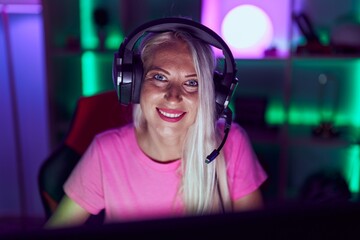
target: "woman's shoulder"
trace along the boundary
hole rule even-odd
[[[230,128],[228,138],[240,138],[247,139],[248,137],[246,130],[241,126],[237,123],[236,122],[232,122]],[[218,122],[218,124],[217,126],[220,131],[223,132],[225,127],[225,123],[223,122]]]
[[[126,138],[132,136],[130,135],[134,133],[134,127],[132,123],[129,123],[129,124],[119,127],[106,130],[96,135],[95,139],[101,141],[112,140],[115,138]]]
[[[232,122],[224,147],[224,151],[233,154],[239,153],[244,151],[248,151],[251,147],[251,143],[247,133],[245,129],[242,126],[235,122]],[[219,125],[220,129],[220,131],[224,132],[224,123],[223,126]],[[224,134],[223,132],[222,135]]]

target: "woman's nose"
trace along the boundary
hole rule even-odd
[[[176,84],[169,84],[169,85],[166,90],[164,97],[166,100],[171,101],[181,101],[182,99],[182,91],[181,86],[179,86]]]

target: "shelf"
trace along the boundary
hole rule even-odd
[[[297,125],[295,126],[290,126],[288,132],[289,143],[292,145],[313,146],[316,147],[348,147],[355,144],[359,144],[359,135],[357,129],[348,127],[339,127],[334,129],[338,132],[338,136],[326,137],[316,136],[312,134],[313,129],[315,129],[315,126],[301,126]]]
[[[284,128],[279,126],[269,127],[241,126],[246,130],[250,140],[254,144],[281,144],[284,140],[288,145],[295,146],[330,147],[328,148],[339,147],[348,147],[353,145],[360,144],[360,137],[359,132],[357,129],[346,127],[336,128],[337,131],[339,131],[339,136],[335,137],[327,137],[316,136],[312,134],[312,130],[316,127],[311,126],[292,125],[288,127],[287,135],[284,135]]]
[[[246,131],[248,135],[251,142],[255,144],[279,144],[281,139],[281,127],[264,127],[246,126],[242,126]]]
[[[342,55],[338,54],[340,55],[294,55],[290,58],[295,59],[302,59],[311,60],[324,59],[328,60],[335,59],[360,59],[360,54],[348,55]]]

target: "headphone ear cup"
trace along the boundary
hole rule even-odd
[[[119,101],[120,98],[118,86],[118,78],[119,74],[118,69],[118,65],[117,67],[118,63],[117,62],[119,58],[117,51],[114,55],[112,66],[112,76],[113,84],[117,94],[118,98]]]
[[[220,72],[216,71],[215,71],[213,75],[213,79],[215,88],[215,93],[216,111],[218,116],[220,116],[222,113],[225,107],[225,102],[228,96],[227,97],[228,91],[228,89],[222,84],[224,79],[223,75]]]
[[[139,54],[135,54],[133,57],[133,79],[132,84],[133,82],[132,97],[131,102],[134,103],[140,103],[140,99],[141,87],[143,79],[144,70],[143,68],[143,64],[141,58]]]
[[[237,85],[238,79],[231,74],[222,74],[216,71],[215,70],[213,78],[215,89],[215,94],[216,110],[219,118],[224,114],[224,110],[227,108],[234,91]]]
[[[117,51],[114,55],[112,70],[112,74],[113,82],[118,98],[118,101],[122,104],[127,105],[131,102],[132,82],[131,83],[132,77],[132,72],[131,68],[129,73],[129,64],[123,64],[122,58],[120,56],[118,52]]]

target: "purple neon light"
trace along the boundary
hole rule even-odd
[[[0,11],[3,12],[10,14],[40,14],[42,11],[42,5],[40,4],[0,4]]]

